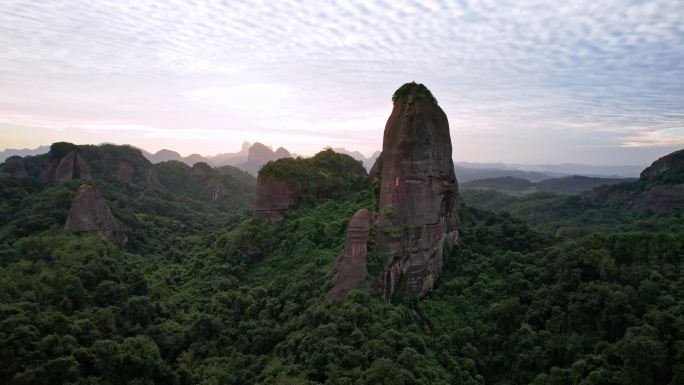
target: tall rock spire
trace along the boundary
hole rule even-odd
[[[406,83],[396,91],[393,97],[393,109],[385,128],[383,141],[381,181],[378,217],[374,224],[377,251],[388,258],[382,278],[383,295],[387,300],[396,293],[404,297],[422,298],[431,290],[442,271],[444,243],[453,244],[458,240],[458,189],[452,157],[452,147],[447,116],[424,84]]]

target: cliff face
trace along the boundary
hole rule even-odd
[[[285,180],[274,176],[264,176],[260,175],[257,179],[257,184],[255,206],[255,214],[258,219],[265,223],[273,224],[280,220],[284,212],[295,207],[298,203],[299,197],[299,191]]]
[[[395,292],[404,297],[421,298],[430,291],[442,271],[444,243],[454,244],[458,238],[458,190],[452,158],[452,149],[447,117],[424,86],[410,83],[399,89],[395,95],[393,109],[385,127],[383,143],[381,181],[378,217],[374,224],[374,232],[378,252],[388,258],[382,279],[382,295],[388,300]]]
[[[367,268],[367,247],[370,218],[369,212],[364,209],[360,209],[354,214],[349,224],[347,231],[344,250],[337,263],[337,270],[334,287],[326,294],[326,298],[340,300],[344,299],[352,289],[358,288],[364,281],[368,275]]]
[[[652,163],[652,164],[641,172],[640,177],[641,180],[649,180],[659,175],[668,170],[684,165],[684,149],[677,151],[660,158]]]
[[[47,169],[45,169],[41,175],[41,179],[46,182],[62,182],[74,179],[80,179],[89,181],[93,181],[92,173],[89,166],[80,154],[75,150],[73,150],[60,159],[52,159]]]
[[[92,233],[106,240],[113,239],[126,240],[121,234],[122,225],[112,214],[104,199],[95,190],[91,185],[83,185],[79,189],[75,197],[72,202],[70,212],[65,224],[65,230]]]

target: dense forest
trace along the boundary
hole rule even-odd
[[[275,225],[265,225],[251,217],[255,178],[229,166],[215,169],[203,163],[190,167],[176,161],[151,165],[137,150],[122,146],[78,146],[59,144],[44,156],[24,158],[29,178],[0,177],[0,383],[13,384],[477,384],[639,385],[684,384],[684,217],[680,208],[661,213],[630,210],[581,195],[564,196],[545,193],[516,196],[494,191],[471,190],[461,191],[461,242],[445,256],[445,270],[435,290],[426,299],[388,302],[357,289],[342,303],[322,299],[331,285],[333,265],[342,248],[349,219],[358,208],[374,209],[379,185],[363,183],[355,172],[347,181],[340,173],[306,176],[305,170],[323,165],[352,165],[346,157],[328,150],[311,161],[287,160],[265,167],[273,175],[296,175],[302,184],[318,180],[345,186],[345,193],[330,200],[313,196]],[[101,240],[98,236],[63,230],[74,194],[86,182],[95,186],[127,229],[127,242]],[[40,181],[38,169],[76,149],[89,163],[95,180]],[[656,183],[680,183],[683,166],[654,181],[614,187],[641,191]],[[110,170],[124,159],[136,170],[130,178],[116,178]],[[369,275],[376,275],[384,262],[369,254]]]

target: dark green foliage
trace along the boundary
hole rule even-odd
[[[684,382],[684,297],[681,271],[684,260],[684,221],[679,211],[661,215],[625,212],[616,207],[592,204],[582,197],[541,194],[513,197],[490,191],[467,192],[463,195],[461,245],[445,252],[445,270],[435,291],[418,303],[386,304],[363,289],[352,292],[345,303],[326,302],[322,296],[331,286],[331,270],[343,247],[347,225],[355,210],[376,207],[378,186],[366,188],[367,179],[348,176],[354,164],[327,150],[313,161],[287,160],[270,163],[265,172],[292,179],[308,191],[310,202],[273,226],[246,217],[254,191],[246,187],[253,178],[231,168],[187,167],[170,161],[154,167],[160,183],[137,179],[128,184],[104,176],[107,166],[135,153],[111,147],[98,156],[98,147],[81,147],[112,210],[130,229],[127,245],[61,231],[73,194],[82,181],[45,185],[33,179],[0,179],[0,383],[73,384],[541,384],[583,385],[596,384],[678,384]],[[190,182],[205,186],[216,181],[234,186],[226,204],[208,199],[202,187],[186,185]],[[369,285],[387,262],[371,251],[368,258]],[[152,167],[141,161],[136,167]]]
[[[273,177],[285,181],[296,190],[300,192],[301,203],[311,205],[326,199],[345,199],[354,193],[366,188],[367,184],[367,175],[362,163],[348,155],[335,153],[332,149],[326,149],[309,158],[283,158],[269,162],[260,169],[258,177],[263,178]]]
[[[392,97],[392,101],[395,102],[400,101],[404,102],[408,102],[408,97],[412,101],[426,100],[433,103],[437,104],[437,100],[432,94],[430,90],[423,84],[417,84],[414,82],[406,83],[396,90]]]
[[[48,155],[50,159],[60,159],[65,156],[69,153],[73,151],[78,149],[78,146],[71,143],[65,142],[56,142],[51,145]]]

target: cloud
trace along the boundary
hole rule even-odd
[[[392,93],[403,82],[414,80],[427,83],[449,115],[455,140],[477,143],[476,147],[464,149],[466,155],[487,153],[487,144],[498,140],[497,149],[513,138],[531,138],[572,158],[572,144],[587,147],[598,141],[607,146],[649,146],[681,143],[684,97],[684,8],[679,1],[582,0],[562,3],[550,0],[444,1],[282,1],[168,0],[164,1],[58,0],[46,2],[7,0],[0,19],[0,113],[31,115],[37,120],[107,122],[155,127],[173,137],[176,130],[224,130],[235,136],[235,143],[271,136],[281,141],[283,129],[299,130],[297,143],[312,143],[293,150],[307,153],[319,139],[334,146],[354,138],[354,145],[378,148]]]

